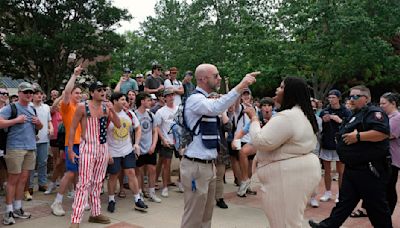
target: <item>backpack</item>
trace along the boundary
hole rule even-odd
[[[175,149],[179,152],[187,148],[187,147],[193,140],[193,136],[199,135],[200,132],[195,133],[195,130],[200,124],[202,117],[199,118],[193,128],[194,129],[190,129],[185,120],[184,110],[185,108],[187,98],[186,100],[185,98],[179,106],[174,116],[173,124],[172,124],[168,134],[173,134],[174,141],[175,141],[174,145]],[[191,94],[198,93],[196,92],[195,92]]]
[[[7,137],[9,129],[10,128],[3,128],[5,129],[0,129],[0,150],[3,150],[5,155],[6,152],[6,147]],[[8,117],[8,120],[15,119],[17,116],[17,109],[15,104],[13,103],[10,104],[11,110],[11,115],[9,119]]]

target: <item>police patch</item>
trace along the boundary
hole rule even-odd
[[[381,112],[375,112],[375,119],[379,121],[382,121],[383,120],[383,116]]]

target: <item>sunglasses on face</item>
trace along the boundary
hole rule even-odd
[[[9,93],[7,92],[0,92],[0,95],[7,96],[9,96]]]
[[[106,88],[99,88],[95,90],[98,92],[102,92],[102,91],[106,92]]]
[[[350,95],[349,98],[351,100],[357,100],[362,97],[368,97],[364,95]]]
[[[26,90],[28,91],[22,91],[24,95],[25,94],[33,94],[34,92],[30,90]]]

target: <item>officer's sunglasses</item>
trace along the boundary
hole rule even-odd
[[[349,98],[351,100],[357,100],[362,97],[368,97],[365,95],[350,95]]]

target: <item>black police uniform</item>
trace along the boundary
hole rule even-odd
[[[390,135],[389,120],[387,116],[380,108],[371,105],[367,105],[348,119],[344,120],[336,137],[337,141],[337,151],[340,159],[345,165],[342,184],[340,190],[339,201],[332,210],[330,217],[324,220],[317,225],[311,227],[326,227],[333,228],[340,227],[349,216],[357,205],[360,199],[362,199],[369,218],[374,227],[392,227],[391,216],[386,197],[386,187],[389,176],[389,170],[390,164],[388,160],[390,155],[389,148],[389,139],[377,142],[371,142],[361,141],[348,145],[345,144],[342,138],[342,134],[353,132],[356,128],[358,132],[374,130]]]

